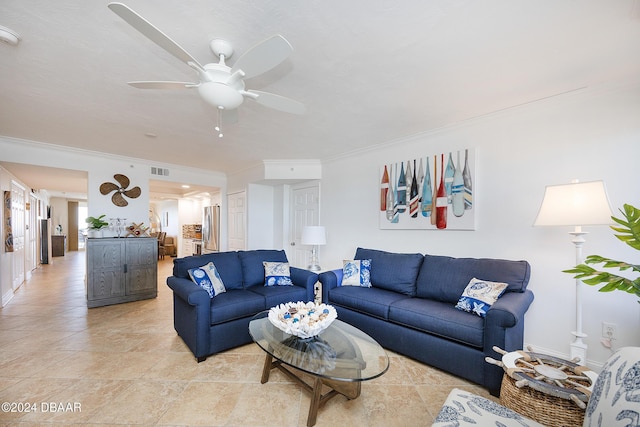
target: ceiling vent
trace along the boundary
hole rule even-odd
[[[169,176],[169,169],[165,168],[155,167],[151,167],[151,173],[152,175],[163,176]]]

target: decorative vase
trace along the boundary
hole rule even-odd
[[[91,238],[102,238],[103,236],[103,230],[101,229],[89,229],[88,232],[88,237]]]

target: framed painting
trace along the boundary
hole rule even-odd
[[[475,230],[475,222],[474,188],[475,182],[475,149],[464,149],[443,153],[423,155],[412,159],[395,161],[381,166],[379,175],[380,199],[378,210],[380,229]]]
[[[12,206],[11,191],[6,190],[8,191],[4,191],[3,207],[4,211],[4,223],[3,230],[4,228],[3,238],[4,242],[5,252],[14,252],[12,225]]]

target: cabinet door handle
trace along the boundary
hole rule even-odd
[[[124,273],[126,274],[128,272],[127,269],[128,266],[125,262],[124,267]]]

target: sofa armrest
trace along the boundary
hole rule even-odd
[[[211,300],[208,293],[203,289],[188,279],[171,276],[167,278],[166,284],[173,290],[174,298],[174,328],[199,361],[203,360],[209,354],[210,342],[210,312]]]
[[[343,276],[343,269],[337,269],[324,272],[319,274],[318,278],[322,286],[322,301],[326,303],[328,302],[328,293],[331,289],[335,288],[341,284]]]
[[[534,299],[533,293],[528,289],[523,292],[509,292],[500,297],[490,308],[485,319],[485,327],[483,351],[485,356],[500,361],[501,355],[493,350],[494,345],[508,352],[522,349],[524,342],[524,321],[525,314]],[[493,396],[499,395],[503,372],[502,368],[485,362],[484,373],[485,378],[484,384]]]
[[[201,305],[210,306],[210,298],[207,292],[202,288],[189,279],[172,276],[167,278],[167,285],[173,290],[174,294],[178,296],[190,305],[196,306]]]
[[[529,289],[524,292],[508,292],[501,296],[491,307],[487,312],[486,321],[486,327],[490,328],[495,327],[508,328],[513,327],[520,323],[524,322],[524,316],[534,298],[533,294]]]
[[[290,276],[292,281],[294,285],[302,287],[307,290],[307,301],[314,301],[315,298],[314,293],[315,295],[314,289],[316,284],[318,280],[318,274],[304,269],[294,267],[290,267]]]

